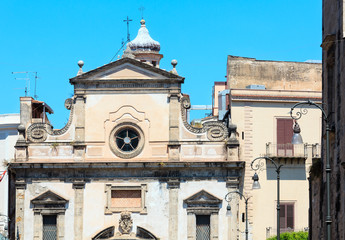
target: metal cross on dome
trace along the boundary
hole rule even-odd
[[[127,16],[127,19],[126,19],[122,21],[127,22],[127,42],[130,42],[130,38],[129,27],[129,22],[133,20],[128,18],[130,17]]]

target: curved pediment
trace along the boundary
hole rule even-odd
[[[111,226],[99,232],[96,236],[91,239],[94,240],[102,240],[100,239],[109,240],[155,240],[159,239],[147,230],[143,228],[138,226],[137,228],[136,235],[135,233],[129,234],[118,234],[120,233],[115,234],[115,227]]]

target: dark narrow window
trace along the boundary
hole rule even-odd
[[[294,231],[294,204],[292,203],[287,203],[285,204],[281,204],[280,207],[280,228],[282,232],[289,231]]]
[[[210,215],[196,215],[196,240],[210,240]]]
[[[152,65],[155,66],[157,65],[157,62],[156,61],[152,61]]]
[[[57,216],[55,215],[43,215],[43,240],[56,240],[57,238]]]
[[[293,146],[291,143],[292,138],[293,134],[293,120],[291,119],[277,119],[277,155],[280,156],[293,156]]]

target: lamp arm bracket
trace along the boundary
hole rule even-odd
[[[271,161],[274,165],[276,169],[276,171],[280,171],[280,168],[284,165],[279,165],[278,167],[278,165],[274,160],[268,157],[264,156],[265,157],[258,157],[254,159],[251,163],[251,168],[255,171],[259,170],[262,166],[263,168],[263,163],[259,163],[255,165],[254,166],[254,162],[255,162],[260,159],[265,159]]]
[[[314,106],[319,109],[320,109],[324,118],[327,123],[328,119],[328,116],[323,108],[318,104],[312,101],[308,100],[309,101],[304,101],[296,103],[291,109],[289,113],[290,113],[291,118],[295,120],[299,120],[302,116],[302,115],[306,115],[308,112],[307,108],[303,107],[305,105]],[[299,107],[300,105],[301,107],[299,111],[296,111],[296,116],[293,115],[293,112],[295,108]]]
[[[225,196],[225,200],[228,202],[230,202],[232,198],[229,198],[231,194],[235,193],[236,194],[237,194],[242,197],[243,197],[246,203],[249,201],[247,200],[251,197],[246,198],[241,192],[237,191],[230,191],[232,192],[228,192]]]

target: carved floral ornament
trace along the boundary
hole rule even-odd
[[[181,100],[181,113],[184,126],[191,132],[194,133],[198,134],[207,132],[207,138],[212,141],[221,141],[227,138],[228,136],[228,131],[227,127],[222,123],[224,122],[216,121],[210,121],[203,123],[202,128],[198,128],[194,127],[188,123],[187,118],[187,110],[190,109],[191,105],[190,100],[188,96],[183,96]]]

